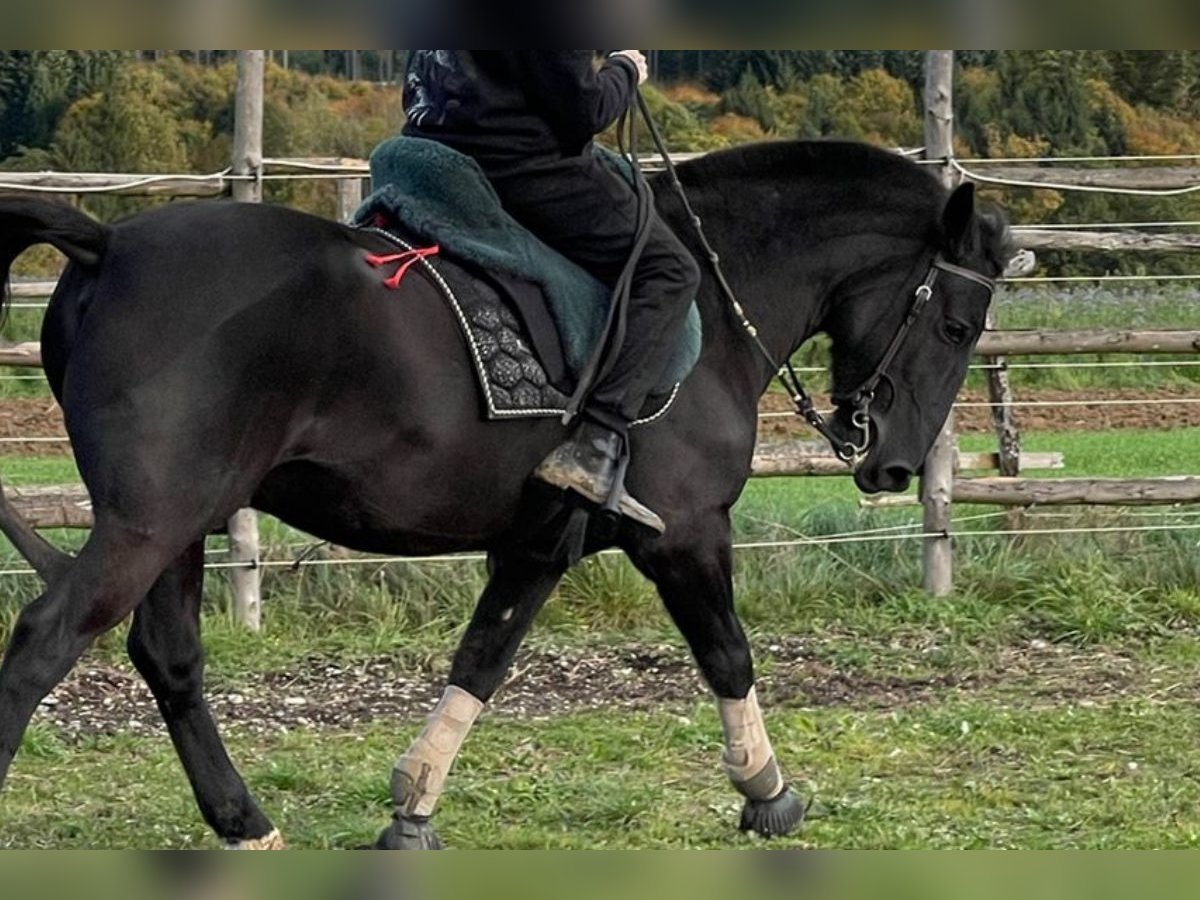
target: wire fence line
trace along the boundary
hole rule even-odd
[[[1019,233],[1029,231],[1064,230],[1076,231],[1085,230],[1116,230],[1174,228],[1187,228],[1200,227],[1200,221],[1180,220],[1182,221],[1156,221],[1097,223],[1051,223],[1031,225],[1012,225],[1012,231]]]
[[[1200,153],[1193,154],[1123,155],[1034,157],[1009,157],[965,158],[961,162],[977,165],[1050,164],[1072,165],[1081,163],[1128,162],[1180,162],[1192,160],[1200,161]]]
[[[1110,526],[1006,530],[939,532],[916,531],[912,533],[892,534],[871,532],[830,536],[805,537],[774,541],[767,540],[735,543],[732,549],[737,552],[773,551],[870,543],[898,543],[948,537],[960,541],[980,539],[1018,539],[1031,536],[1073,536],[1200,532],[1200,524],[1179,523],[1155,526]],[[205,570],[214,572],[240,570],[258,571],[281,570],[297,571],[320,568],[386,567],[396,565],[448,565],[487,562],[488,554],[475,553],[438,556],[358,556],[335,559],[265,559],[243,562],[213,562],[204,564]],[[30,568],[0,569],[0,578],[37,576],[37,572]],[[610,548],[595,555],[601,558],[622,557],[625,551]]]
[[[219,190],[240,182],[365,179],[370,176],[369,162],[356,159],[315,160],[269,157],[263,159],[259,171],[240,175],[228,168],[205,174],[183,173],[70,173],[70,184],[53,184],[55,177],[68,177],[55,172],[7,173],[0,183],[0,190],[71,195],[118,193],[174,184],[200,185]],[[1105,156],[914,159],[917,164],[928,166],[951,166],[963,175],[981,183],[1024,188],[1164,197],[1180,196],[1200,191],[1200,183],[1180,188],[1145,189],[1020,180],[987,175],[968,167],[1009,166],[1065,166],[1075,164],[1106,164],[1119,167],[1128,164],[1200,161],[1200,154],[1164,154],[1160,155],[1119,155]],[[643,154],[643,165],[651,169],[663,165],[663,160],[656,154]],[[676,161],[685,162],[707,155],[703,153],[679,153]],[[913,158],[923,151],[895,149],[897,153]],[[278,172],[272,169],[291,170]]]
[[[948,164],[963,177],[977,183],[982,184],[1006,187],[1081,193],[1093,193],[1113,195],[1161,198],[1171,198],[1189,195],[1200,192],[1200,183],[1178,188],[1135,188],[1127,187],[1075,184],[1064,182],[1024,180],[983,174],[976,170],[969,169],[958,160],[950,159]]]
[[[1065,276],[1022,276],[1003,279],[1003,284],[1046,284],[1069,283],[1113,282],[1122,283],[1184,282],[1200,280],[1200,273],[1187,273],[1189,274],[1127,275],[1104,274],[1100,275]]]
[[[1163,361],[1159,360],[1122,361],[1030,363],[974,364],[969,367],[970,371],[980,372],[1022,370],[1128,369],[1161,368],[1183,368],[1200,367],[1200,359]],[[45,373],[33,375],[0,375],[0,381],[47,381]],[[796,371],[800,374],[822,374],[826,375],[830,372],[827,367],[808,366],[797,366]]]

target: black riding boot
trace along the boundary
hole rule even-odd
[[[624,438],[613,431],[598,424],[585,420],[569,439],[549,454],[533,474],[535,479],[561,489],[573,491],[599,507],[609,503],[620,464]],[[615,509],[623,516],[660,534],[665,531],[665,525],[659,516],[629,495],[622,485]]]

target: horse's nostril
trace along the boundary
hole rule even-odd
[[[888,466],[883,471],[884,479],[887,485],[885,489],[891,491],[901,491],[906,490],[911,482],[914,473],[907,466]]]

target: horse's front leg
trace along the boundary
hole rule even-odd
[[[441,843],[430,823],[450,770],[467,736],[484,707],[504,681],[514,657],[533,620],[563,576],[565,566],[518,556],[493,559],[493,573],[456,652],[448,687],[417,738],[393,768],[392,791],[395,808],[392,824],[381,835],[376,846],[381,849],[440,849]]]
[[[689,645],[703,675],[715,695],[725,737],[724,768],[737,791],[746,799],[740,828],[768,837],[788,836],[803,820],[807,809],[785,781],[771,745],[755,689],[753,664],[749,644],[734,610],[730,526],[726,513],[695,518],[686,525],[672,525],[662,540],[641,546],[627,548],[636,565],[656,584],[667,609]]]

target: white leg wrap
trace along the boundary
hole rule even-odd
[[[285,843],[278,830],[274,830],[269,834],[257,840],[246,840],[227,845],[228,849],[244,851],[277,851],[286,849]]]
[[[752,688],[745,700],[730,700],[718,699],[718,707],[725,735],[724,767],[731,780],[741,793],[753,800],[770,800],[779,796],[785,786],[774,755],[757,698],[756,689]]]
[[[427,720],[425,728],[406,753],[395,765],[392,778],[392,792],[397,811],[406,816],[428,817],[432,815],[442,791],[446,778],[467,735],[484,708],[484,704],[468,693],[456,687],[449,687]]]

